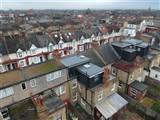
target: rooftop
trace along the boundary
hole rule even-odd
[[[142,92],[146,90],[148,87],[148,86],[136,80],[130,84],[130,86]]]
[[[145,48],[149,46],[149,44],[144,42],[142,43],[141,43],[135,46],[137,46],[143,48]]]
[[[76,55],[72,56],[66,57],[61,60],[61,63],[65,65],[63,66],[70,68],[81,65],[81,64],[85,64],[85,63],[89,62],[90,59],[89,58],[82,55],[78,56],[79,55]]]
[[[125,48],[124,51],[131,53],[136,52],[136,50],[132,48]]]
[[[160,72],[160,67],[154,66],[153,65],[152,69],[157,71]]]
[[[143,42],[142,40],[136,39],[125,39],[127,40],[122,40],[122,42],[127,43],[134,45],[137,45]]]
[[[96,103],[96,107],[99,111],[105,118],[106,119],[108,119],[109,118],[121,109],[126,105],[128,104],[128,102],[118,94],[116,93],[115,93],[111,95],[110,96],[105,98],[97,104]]]
[[[116,68],[128,73],[130,73],[134,71],[134,69],[138,68],[132,63],[129,63],[125,61],[122,60],[113,64],[113,67],[117,67]]]
[[[3,73],[0,73],[0,88],[9,86],[15,84],[24,80],[31,79],[31,78],[40,76],[51,72],[56,71],[56,70],[66,68],[60,63],[58,63],[52,60],[53,61],[48,61],[43,63],[34,65],[27,67],[23,68],[23,69],[11,71]]]
[[[86,75],[90,78],[91,78],[99,74],[103,73],[103,68],[100,67],[94,64],[90,63],[88,64],[84,64],[86,65],[80,66],[78,67],[78,71],[85,75]]]
[[[128,47],[132,45],[130,43],[120,42],[112,42],[112,45],[115,46],[122,48]]]
[[[64,103],[63,102],[56,94],[57,93],[54,93],[47,95],[44,97],[44,101],[45,105],[46,108],[49,113],[53,112],[58,109],[64,107]]]

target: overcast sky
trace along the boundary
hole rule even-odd
[[[94,9],[146,9],[150,7],[153,9],[160,9],[160,0],[1,0],[1,9],[85,9],[89,8]]]

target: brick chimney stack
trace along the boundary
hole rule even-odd
[[[108,78],[109,80],[109,74],[110,72],[107,66],[106,68],[105,66],[104,71],[103,78],[103,82],[105,86],[108,86],[109,82]]]
[[[59,49],[55,49],[57,50],[54,50],[53,54],[57,63],[60,62],[61,57],[61,53]]]
[[[92,48],[98,48],[99,46],[99,45],[98,41],[93,40],[91,44]]]

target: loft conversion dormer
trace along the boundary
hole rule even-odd
[[[77,72],[76,67],[77,67],[84,64],[88,63],[90,59],[89,58],[82,55],[76,55],[72,56],[66,57],[61,60],[61,62],[64,66],[68,68],[69,76],[71,78],[78,75],[77,74],[76,70]]]
[[[103,68],[100,67],[96,65],[91,63],[87,63],[87,64],[82,65],[78,67],[77,68],[78,78],[77,78],[79,82],[85,85],[86,87],[91,88],[92,88],[103,82],[103,72],[104,72]]]

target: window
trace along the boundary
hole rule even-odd
[[[156,78],[159,76],[156,74],[155,77]]]
[[[116,75],[116,68],[112,67],[112,74],[115,75]]]
[[[7,108],[5,108],[0,111],[1,114],[0,115],[2,115],[2,119],[6,119],[6,120],[10,119],[9,114],[9,112]]]
[[[19,67],[24,67],[25,65],[25,61],[24,60],[20,60],[19,63]]]
[[[72,89],[77,88],[77,80],[73,80],[72,83]]]
[[[82,45],[79,46],[79,51],[84,51],[84,46]]]
[[[37,86],[37,82],[36,79],[32,79],[31,81],[30,79],[30,83],[31,87],[36,87]]]
[[[120,80],[119,82],[119,88],[123,87],[122,86],[122,82]]]
[[[4,66],[0,65],[0,72],[3,72],[3,67]]]
[[[137,93],[137,90],[133,88],[130,89],[131,95],[133,95],[135,97]]]
[[[94,77],[94,82],[97,82],[99,79],[99,75],[98,75]]]
[[[141,50],[141,48],[136,48],[138,49],[136,50],[140,52]]]
[[[56,72],[48,74],[47,77],[47,81],[52,81],[58,78],[59,78],[64,75],[64,71],[56,71]]]
[[[82,89],[80,83],[79,86],[79,91],[81,92]]]
[[[65,93],[66,91],[65,85],[61,85],[61,86],[55,88],[54,90],[57,96],[59,96]]]
[[[59,113],[55,115],[55,119],[53,120],[62,120],[62,115],[63,114]]]
[[[21,86],[22,90],[26,90],[27,88],[25,81],[24,83],[21,83]]]
[[[103,96],[103,90],[102,90],[100,91],[99,92],[97,97],[98,99],[97,98],[98,101],[102,100]]]
[[[130,76],[130,78],[132,81],[134,77],[134,73],[133,72]]]
[[[36,50],[34,49],[32,49],[31,52],[32,55],[36,54]]]
[[[49,45],[51,46],[48,46],[48,50],[49,52],[53,51],[53,45]]]
[[[47,81],[51,81],[54,80],[54,73],[51,73],[47,75]]]
[[[116,88],[116,84],[114,83],[112,88],[111,91],[114,91]]]
[[[12,87],[8,87],[10,88],[7,88],[0,90],[0,99],[2,99],[6,97],[10,96],[14,94],[13,88]]]
[[[65,85],[61,85],[59,89],[60,89],[60,95],[64,94],[66,91],[65,89]]]
[[[85,103],[83,99],[81,97],[81,103],[84,107],[85,105]]]
[[[77,92],[74,92],[73,95],[72,100],[73,102],[77,101],[77,95],[78,97]]]
[[[22,53],[23,52],[18,52],[17,54],[20,59],[23,55],[22,54]]]

